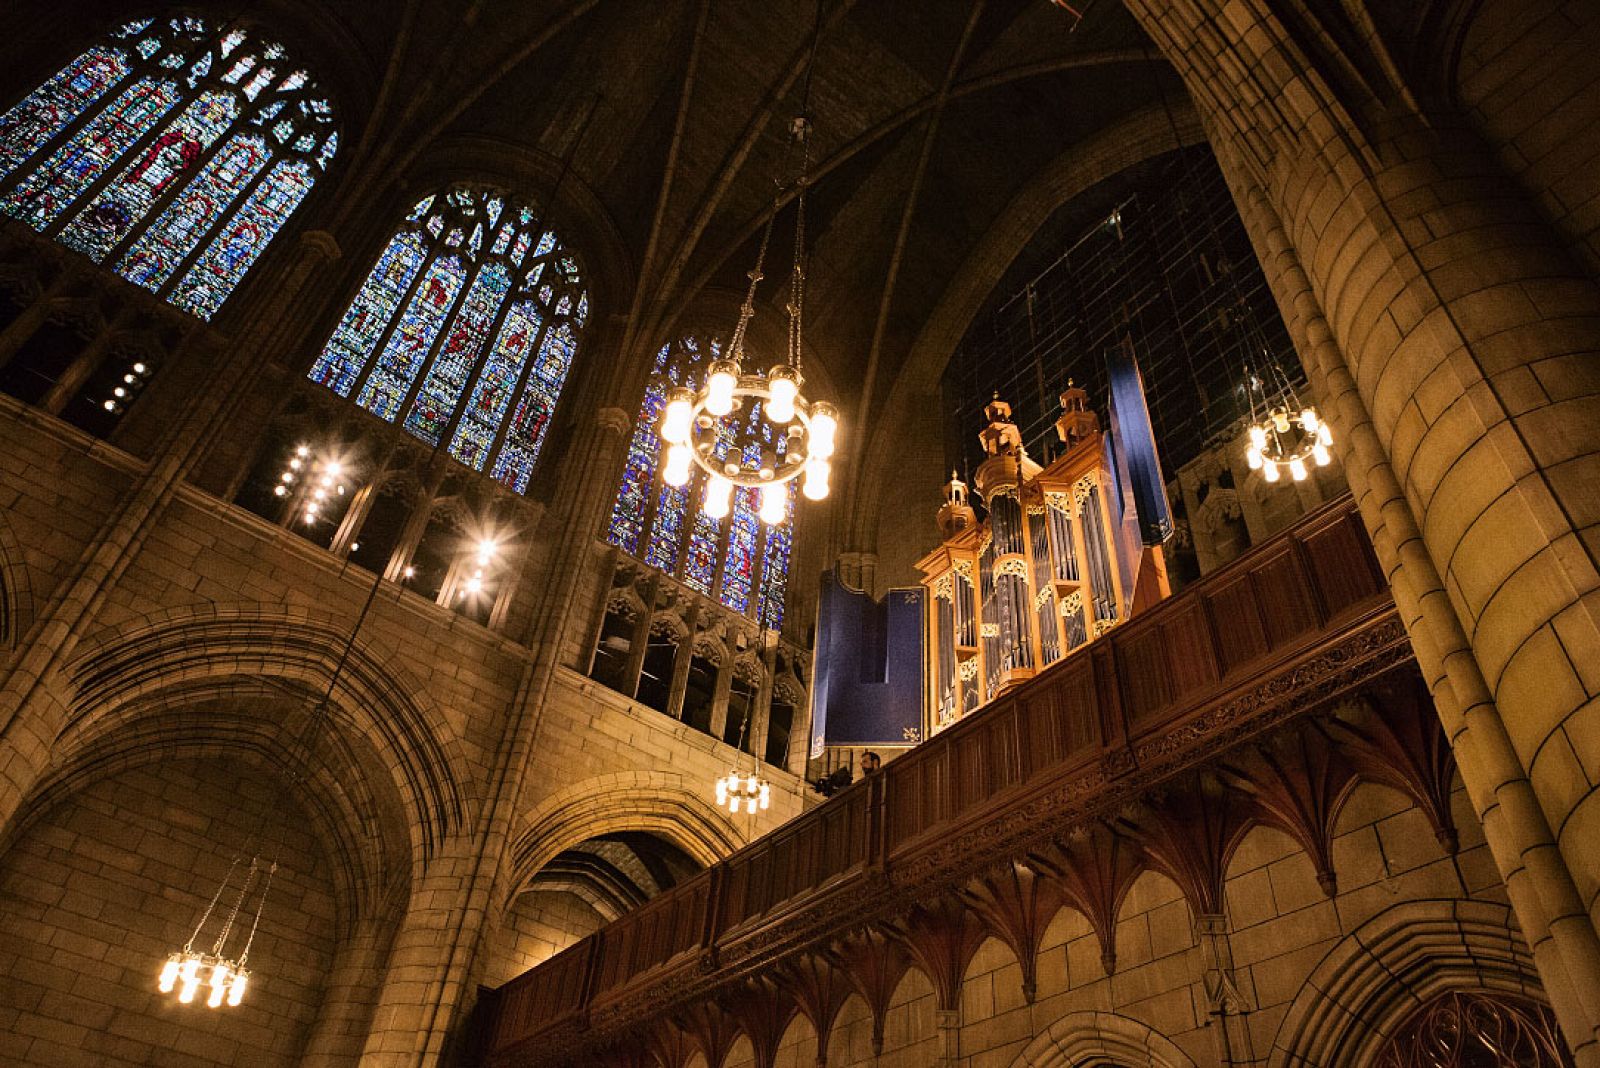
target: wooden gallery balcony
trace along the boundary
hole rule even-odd
[[[1082,910],[1099,936],[1108,970],[1115,968],[1113,933],[1121,892],[1146,868],[1172,876],[1198,919],[1223,913],[1222,882],[1231,851],[1249,827],[1261,822],[1285,831],[1309,854],[1325,891],[1332,892],[1331,823],[1357,777],[1394,785],[1426,813],[1445,848],[1455,849],[1448,802],[1453,765],[1391,597],[1350,497],[1313,513],[1236,561],[1117,628],[811,811],[484,997],[473,1028],[476,1048],[487,1065],[650,1064],[640,1051],[700,1048],[714,1068],[739,1033],[748,1036],[763,1066],[796,1011],[808,1015],[824,1048],[834,1015],[850,992],[859,992],[875,1015],[878,1042],[889,995],[908,966],[925,971],[943,1008],[957,1007],[965,967],[986,936],[998,936],[1018,955],[1026,997],[1032,998],[1038,940],[1058,907]]]

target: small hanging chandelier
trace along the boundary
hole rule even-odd
[[[1329,448],[1333,441],[1331,427],[1321,419],[1314,405],[1302,405],[1295,389],[1279,365],[1273,363],[1269,372],[1271,383],[1265,382],[1246,366],[1246,388],[1250,398],[1251,423],[1248,429],[1247,464],[1251,470],[1260,470],[1265,481],[1271,483],[1279,482],[1283,470],[1287,470],[1294,481],[1304,481],[1308,476],[1307,459],[1319,467],[1328,465],[1331,460]]]
[[[194,945],[227,889],[241,858],[235,858],[191,936],[180,951],[168,956],[159,974],[158,989],[162,994],[176,993],[178,1003],[191,1004],[202,986],[210,987],[206,1003],[209,1008],[223,1006],[236,1007],[241,1003],[250,974],[245,967],[260,920],[272,876],[278,867],[275,861],[268,863],[251,927],[237,958],[228,957],[225,950],[239,915],[262,869],[260,856],[253,856],[238,894],[209,952],[196,952]]]
[[[770,803],[770,783],[753,773],[743,774],[735,767],[724,777],[717,779],[715,783],[716,802],[719,807],[727,807],[732,814],[738,814],[742,809],[751,814],[769,809]]]
[[[682,487],[690,481],[692,464],[707,473],[703,512],[715,520],[727,515],[735,486],[759,490],[759,517],[769,526],[782,525],[788,514],[788,482],[803,476],[802,492],[809,501],[827,498],[838,427],[838,412],[830,403],[808,401],[802,394],[804,266],[804,227],[810,124],[803,115],[795,119],[790,130],[803,155],[796,198],[796,233],[788,312],[789,324],[786,360],[764,373],[747,373],[745,342],[778,203],[769,216],[744,302],[725,357],[709,364],[707,379],[698,391],[679,386],[668,393],[659,431],[667,447],[662,478],[669,486]],[[779,432],[775,444],[748,441],[751,421],[728,419],[750,405]]]

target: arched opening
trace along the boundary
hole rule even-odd
[[[484,981],[493,987],[504,983],[676,885],[703,867],[682,848],[660,835],[646,831],[615,831],[594,836],[560,852],[539,869],[513,898],[503,918],[486,967]]]

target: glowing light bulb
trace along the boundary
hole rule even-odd
[[[415,577],[416,571],[414,566],[409,566],[409,565],[403,568],[402,575],[404,579],[411,579]]]
[[[769,808],[770,804],[770,784],[763,783],[760,788],[759,801],[760,810],[765,810]]]
[[[302,444],[296,446],[296,456],[303,458],[309,456],[310,452],[309,446]]]
[[[182,984],[179,994],[179,1001],[186,1004],[192,1002],[199,985],[198,969],[200,963],[198,959],[191,957],[185,960],[180,970],[180,977]]]
[[[761,487],[761,495],[759,513],[760,519],[769,526],[776,526],[783,523],[787,514],[787,486],[782,483],[770,483]]]
[[[1323,422],[1318,426],[1317,438],[1320,443],[1325,446],[1330,446],[1333,440],[1331,428],[1327,422]]]
[[[723,476],[712,474],[708,480],[705,496],[704,512],[709,518],[718,519],[726,516],[730,509],[730,503],[733,484]]]
[[[480,577],[474,576],[467,581],[465,585],[466,593],[474,595],[480,593],[483,588],[483,583]]]
[[[219,1007],[222,1003],[227,988],[228,970],[225,965],[219,964],[213,967],[210,983],[210,993],[207,1000],[207,1006],[211,1008]]]
[[[669,392],[661,426],[661,436],[668,444],[688,445],[691,429],[692,393],[684,387],[677,387]]]
[[[781,426],[791,422],[795,415],[795,402],[799,392],[799,375],[793,368],[786,365],[781,365],[769,371],[768,380],[769,398],[765,406],[765,414],[771,422]]]
[[[227,1003],[230,1007],[240,1005],[248,980],[248,973],[241,971],[234,974],[227,996]]]
[[[141,375],[145,373],[148,367],[142,362],[137,362],[133,364],[133,371],[137,374]]]
[[[299,470],[302,465],[302,461],[298,456],[290,460],[289,467],[293,470]]]
[[[274,488],[274,492],[276,496],[281,497],[286,496],[288,491],[286,486],[280,484]]]
[[[178,955],[172,954],[166,961],[160,973],[158,985],[159,992],[166,994],[172,991],[178,978],[180,970],[180,961]]]
[[[747,777],[746,784],[747,792],[752,793],[756,791],[758,785],[758,781],[753,773]]]
[[[831,466],[827,460],[813,457],[806,462],[803,474],[802,493],[808,500],[817,501],[825,499],[829,493],[829,481],[831,474]]]
[[[325,470],[330,478],[335,477],[342,473],[342,465],[336,461],[331,461],[326,464]]]
[[[1276,430],[1280,433],[1287,433],[1290,425],[1290,420],[1287,411],[1281,407],[1273,411],[1271,415],[1272,422]]]
[[[838,424],[836,411],[833,406],[824,402],[820,402],[812,406],[810,417],[808,447],[810,456],[817,459],[829,459],[834,451]]]
[[[707,386],[706,410],[711,414],[719,417],[727,414],[733,409],[734,391],[737,385],[739,369],[737,364],[729,360],[717,360],[710,365]]]
[[[1331,456],[1327,447],[1319,441],[1313,446],[1312,455],[1317,466],[1327,466],[1331,460]]]
[[[103,404],[104,409],[108,411],[114,412],[117,406],[114,400],[106,400]]]
[[[1261,449],[1253,445],[1247,451],[1246,456],[1248,468],[1252,470],[1260,470],[1263,464],[1263,459]]]
[[[1252,447],[1259,451],[1265,448],[1267,437],[1267,433],[1265,427],[1258,425],[1252,425],[1249,429],[1249,436]]]
[[[679,489],[688,483],[690,476],[691,453],[687,445],[670,445],[667,450],[666,461],[663,468],[663,479],[666,484]]]
[[[133,384],[136,380],[135,376],[130,373],[123,376],[123,382],[127,384]]]
[[[122,386],[114,387],[113,394],[116,397],[121,398],[126,396],[126,391]]]
[[[1316,434],[1319,424],[1317,413],[1313,408],[1305,408],[1299,414],[1299,420],[1303,429],[1309,434]]]
[[[1291,475],[1294,481],[1301,481],[1305,480],[1308,474],[1307,469],[1302,458],[1296,457],[1290,460],[1289,465]]]
[[[1264,480],[1269,483],[1275,483],[1279,480],[1280,474],[1276,463],[1266,463],[1263,468],[1262,472]]]
[[[719,807],[726,805],[728,798],[728,793],[725,780],[718,778],[715,783],[716,801]]]

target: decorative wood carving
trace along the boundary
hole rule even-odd
[[[869,929],[848,937],[835,951],[834,955],[855,989],[865,1001],[872,1015],[872,1044],[875,1055],[882,1052],[884,1021],[889,1001],[911,963],[902,945],[879,930]]]
[[[1224,914],[1223,886],[1228,859],[1250,824],[1251,814],[1241,798],[1212,774],[1198,774],[1167,789],[1120,821],[1136,837],[1151,867],[1170,877],[1183,893],[1196,917]]]
[[[962,983],[968,965],[987,936],[984,925],[970,908],[954,897],[940,897],[926,904],[913,907],[899,926],[898,934],[912,958],[934,986],[938,1010],[953,1011],[959,1009]]]
[[[817,1036],[817,1068],[826,1068],[827,1054],[832,1028],[838,1014],[851,992],[850,978],[826,956],[807,954],[782,964],[777,972],[777,981],[793,998],[799,1010],[810,1021]]]
[[[780,990],[771,980],[755,980],[739,987],[722,998],[723,1002],[751,1043],[756,1068],[772,1068],[778,1047],[789,1024],[797,1014],[796,1001],[786,990]]]
[[[1022,990],[1025,1000],[1030,1004],[1034,1001],[1037,989],[1037,955],[1042,936],[1064,899],[1060,883],[1044,877],[1032,867],[1019,861],[1004,865],[1000,872],[980,877],[969,884],[963,894],[964,901],[974,910],[988,932],[1005,942],[1017,958],[1022,974]]]
[[[710,1066],[720,1066],[740,1034],[739,1021],[719,1004],[713,1001],[702,1001],[690,1005],[678,1015],[678,1023],[703,1055]]]
[[[1227,785],[1253,799],[1256,816],[1264,823],[1288,834],[1311,858],[1320,887],[1331,898],[1337,890],[1332,861],[1332,842],[1337,812],[1357,779],[1352,763],[1322,733],[1309,725],[1296,724],[1225,761],[1219,773]]]
[[[1116,918],[1127,891],[1144,869],[1144,862],[1135,844],[1103,822],[1096,821],[1071,836],[1067,842],[1049,844],[1030,856],[1032,862],[1052,875],[1059,887],[1064,901],[1084,915],[1095,932],[1101,947],[1101,962],[1108,976],[1116,970],[1115,933]]]

